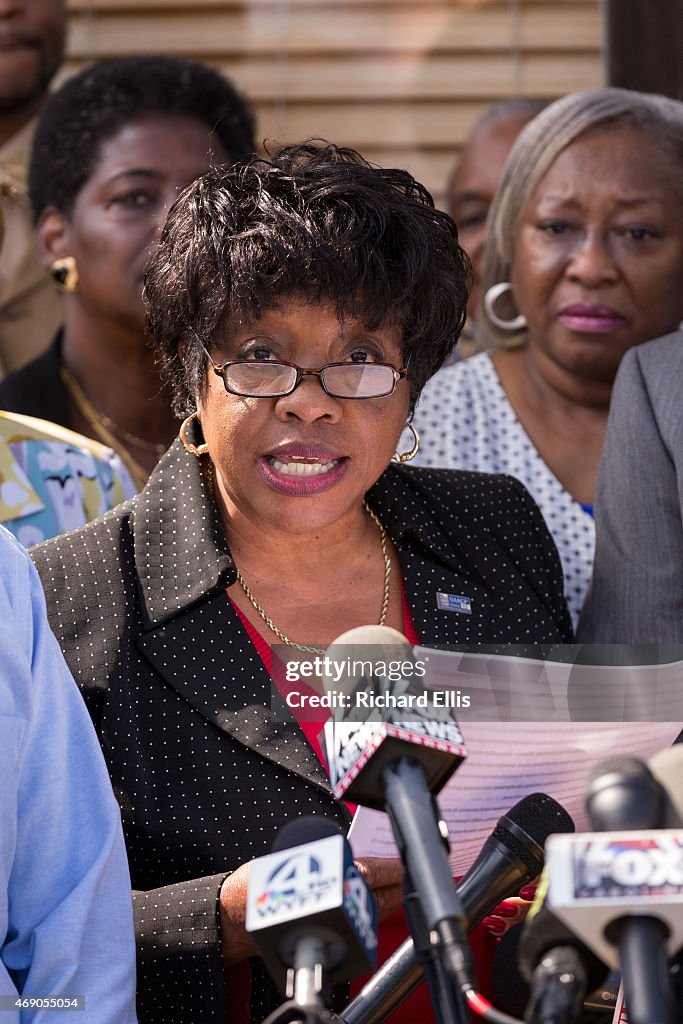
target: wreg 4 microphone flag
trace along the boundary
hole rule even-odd
[[[333,822],[311,815],[291,821],[280,830],[273,846],[274,852],[251,862],[248,881],[246,927],[260,951],[271,975],[283,992],[301,1006],[322,1006],[321,995],[329,986],[375,969],[377,949],[377,904],[354,862],[349,844]]]

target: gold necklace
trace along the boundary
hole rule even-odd
[[[238,569],[236,567],[237,580],[246,596],[259,615],[274,635],[284,644],[305,652],[323,655],[326,650],[294,642],[288,638],[274,623],[257,601]],[[388,611],[390,592],[391,560],[387,547],[387,540],[385,528],[377,516],[364,500],[363,507],[377,526],[380,532],[381,548],[385,566],[383,597],[379,625],[384,626]]]
[[[128,470],[137,488],[142,490],[149,477],[149,473],[119,442],[123,440],[144,450],[152,452],[159,458],[167,451],[165,445],[144,440],[118,426],[110,417],[98,411],[90,401],[74,376],[64,363],[60,363],[60,376],[77,408],[92,428],[99,439],[117,453]]]

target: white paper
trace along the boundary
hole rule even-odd
[[[438,802],[449,829],[451,844],[450,865],[454,875],[462,875],[473,861],[499,818],[526,795],[536,792],[546,793],[558,800],[574,819],[577,831],[591,830],[584,806],[587,781],[593,768],[607,757],[633,756],[646,760],[654,753],[672,743],[683,727],[683,722],[607,722],[535,721],[529,722],[467,721],[459,719],[468,752],[467,758],[439,795]],[[398,855],[388,816],[382,812],[359,808],[348,835],[355,856],[394,857]],[[566,710],[566,684],[572,665],[545,666],[558,715]],[[451,676],[447,683],[442,671],[431,678],[430,683],[440,689],[450,686],[466,691],[466,675]],[[516,661],[510,671],[523,675],[523,659],[499,659],[499,663]],[[649,672],[661,672],[661,666],[638,670],[646,680]],[[538,664],[528,663],[537,675]],[[425,649],[416,649],[416,656],[420,656]],[[616,673],[614,669],[606,668],[607,673]]]
[[[671,744],[683,727],[683,723],[484,723],[471,722],[462,728],[468,752],[468,757],[438,796],[439,807],[448,824],[451,842],[450,866],[455,876],[467,870],[500,817],[522,798],[530,793],[543,792],[557,799],[573,817],[577,831],[591,831],[583,805],[589,773],[599,762],[610,756],[635,756],[645,760],[657,751]],[[348,837],[355,856],[394,857],[398,855],[388,816],[382,812],[361,808],[356,813]]]

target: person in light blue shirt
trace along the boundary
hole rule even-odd
[[[85,706],[48,625],[40,580],[26,552],[5,529],[0,526],[0,1020],[5,1024],[31,1021],[35,1024],[135,1024],[135,958],[130,882],[119,813],[98,743]],[[85,1001],[85,1010],[60,1008],[76,997]]]

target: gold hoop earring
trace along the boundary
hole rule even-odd
[[[79,275],[76,260],[73,256],[68,256],[54,260],[50,266],[50,272],[60,291],[65,293],[72,294],[78,291],[79,283]]]
[[[391,461],[401,464],[411,461],[417,454],[420,446],[420,441],[419,436],[415,428],[411,422],[407,422],[406,426],[412,433],[414,441],[413,446],[409,451],[402,453],[395,453]]]
[[[198,413],[196,410],[184,420],[180,427],[179,434],[179,438],[184,448],[187,452],[199,457],[209,453],[208,445],[205,442],[199,445],[195,445],[192,441],[188,439],[187,432],[195,419],[197,424],[201,425],[198,417]]]

